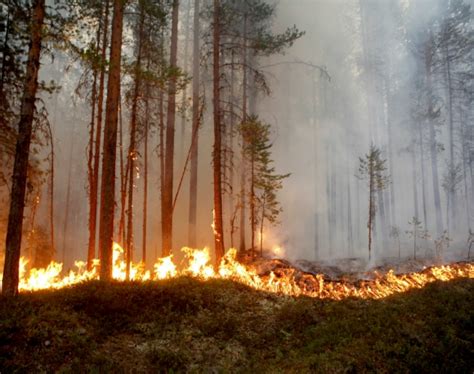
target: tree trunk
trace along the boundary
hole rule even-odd
[[[246,170],[245,141],[242,137],[241,163],[240,194],[240,251],[244,251],[246,248],[246,208]],[[242,56],[243,75],[242,82],[242,120],[244,123],[247,119],[247,48],[247,17],[245,12],[244,21],[243,43]]]
[[[134,89],[133,91],[130,130],[130,141],[128,153],[129,178],[128,181],[128,211],[126,250],[126,279],[129,280],[130,272],[130,267],[132,259],[133,243],[133,205],[135,161],[137,157],[136,142],[138,107],[138,100],[141,82],[140,76],[141,62],[143,31],[145,16],[144,10],[141,7],[140,14],[138,40],[138,45],[137,58],[135,64]]]
[[[100,224],[99,229],[99,237],[101,252],[101,257],[100,278],[103,280],[108,280],[112,278],[112,250],[114,230],[115,184],[115,172],[117,137],[118,109],[120,94],[121,57],[122,41],[123,17],[125,1],[121,0],[114,0],[114,6],[112,26],[112,36],[110,54],[109,76],[107,90],[106,110],[104,140],[102,167],[101,194]]]
[[[331,149],[328,143],[326,143],[325,151],[326,157],[326,171],[325,175],[326,185],[326,210],[327,214],[326,219],[327,217],[327,236],[328,244],[327,249],[331,252],[333,242],[332,239],[332,226],[331,193],[331,187],[330,164],[330,160],[331,156],[330,151]]]
[[[214,227],[215,253],[216,269],[224,253],[223,221],[222,212],[222,186],[221,145],[221,133],[220,92],[220,63],[219,59],[220,51],[220,0],[214,0],[213,39],[213,98],[214,120],[214,135],[213,158],[214,201]]]
[[[252,154],[250,162],[250,171],[251,175],[250,186],[250,211],[251,233],[251,249],[254,250],[255,246],[256,220],[256,206],[255,183],[255,158],[253,154]]]
[[[393,180],[395,179],[394,175],[394,171],[393,132],[393,112],[392,97],[390,89],[391,81],[387,74],[385,83],[386,95],[387,117],[387,125],[388,147],[389,169],[389,174]],[[395,187],[393,183],[390,183],[389,185],[390,211],[391,225],[395,227],[397,226],[396,216],[395,211]]]
[[[165,209],[163,202],[164,200],[164,191],[165,169],[165,161],[164,163],[165,156],[164,133],[165,128],[164,119],[164,90],[160,88],[159,101],[159,154],[160,176],[160,194],[161,206],[160,204],[161,212],[161,220],[163,220]],[[163,250],[160,255],[164,257]],[[160,223],[163,225],[163,222]]]
[[[414,211],[414,217],[419,218],[418,197],[417,179],[416,164],[416,150],[415,143],[413,143],[412,146],[413,147],[410,153],[411,153],[412,159],[412,181],[413,185]]]
[[[102,131],[103,102],[104,98],[105,73],[105,65],[108,35],[109,4],[109,0],[107,0],[105,4],[104,27],[103,25],[102,37],[99,86],[99,90],[97,100],[97,121],[95,131],[94,155],[92,183],[90,193],[89,239],[87,265],[89,271],[92,267],[92,261],[95,257],[95,253],[97,228],[97,214],[98,198],[99,178],[100,156],[100,151]]]
[[[417,230],[417,225],[415,222],[414,227],[414,260],[416,260],[416,255],[417,241],[417,239],[416,241],[418,233]]]
[[[228,185],[231,187],[228,195],[228,201],[229,223],[231,248],[234,248],[234,231],[235,233],[234,225],[235,221],[234,206],[234,147],[235,117],[235,108],[234,104],[235,98],[235,83],[236,81],[234,63],[235,65],[235,55],[234,51],[231,51],[231,65],[230,88],[229,108],[230,114],[230,122],[229,120],[230,127],[228,132],[229,136],[228,143],[229,143],[228,148],[229,155],[228,160],[229,170]]]
[[[372,228],[373,224],[372,224],[374,212],[373,214],[374,207],[373,196],[374,185],[373,187],[373,172],[372,168],[370,169],[369,170],[369,203],[368,210],[369,208],[368,231],[368,245],[369,257],[369,261],[371,260],[372,238]]]
[[[314,170],[313,168],[314,176],[314,221],[314,248],[315,260],[319,259],[319,244],[320,240],[319,235],[319,214],[318,210],[320,207],[318,206],[319,194],[319,171],[320,167],[318,162],[314,162]],[[320,137],[319,128],[319,119],[317,119],[317,112],[316,105],[317,101],[316,92],[316,85],[314,73],[311,76],[312,102],[312,119],[313,135],[314,157],[315,160],[319,160],[319,135]]]
[[[357,179],[356,184],[356,233],[356,238],[357,248],[361,248],[361,242],[360,227],[361,211],[360,202],[361,204],[360,193],[360,183],[359,179]]]
[[[51,247],[53,255],[57,254],[56,253],[55,241],[54,212],[54,193],[55,171],[55,159],[54,142],[52,130],[50,124],[47,125],[48,128],[50,141],[51,152],[50,155],[50,169],[49,192],[49,215],[50,237]]]
[[[382,190],[378,190],[377,193],[378,205],[380,217],[380,231],[382,235],[382,245],[380,249],[382,251],[384,250],[386,241],[387,241],[387,226],[385,210],[384,198],[384,194]]]
[[[469,145],[468,140],[468,131],[463,131],[461,142],[462,150],[462,157],[463,177],[464,191],[464,195],[466,214],[466,221],[468,230],[471,230],[471,219],[470,215],[471,207],[470,208],[471,203],[469,197],[469,192],[467,174],[467,162]],[[465,122],[465,116],[463,111],[461,109],[461,128],[466,129],[468,125]]]
[[[119,155],[120,184],[120,214],[118,234],[118,239],[124,247],[126,242],[126,232],[125,227],[126,213],[127,183],[129,171],[128,162],[129,164],[129,159],[127,156],[127,162],[125,167],[124,162],[124,158],[123,131],[123,114],[121,109],[122,105],[120,96],[119,103],[119,135]]]
[[[169,256],[172,250],[173,213],[173,186],[174,164],[174,149],[175,127],[176,101],[176,77],[172,76],[168,86],[168,103],[167,114],[166,137],[165,157],[164,159],[165,165],[164,186],[162,206],[162,210],[163,214],[162,219],[162,252],[163,256]],[[179,4],[179,0],[173,0],[172,15],[171,43],[170,52],[170,65],[171,69],[177,69],[177,63],[178,29]]]
[[[181,129],[180,144],[180,164],[183,165],[184,163],[184,159],[186,158],[184,149],[185,139],[186,115],[186,109],[187,89],[187,85],[182,89],[181,104],[181,121],[180,125]],[[188,71],[189,61],[189,56],[190,22],[191,4],[191,0],[187,0],[186,14],[184,24],[185,31],[184,32],[184,53],[182,66],[184,71]]]
[[[4,99],[4,92],[3,92],[5,77],[5,70],[6,53],[2,53],[2,67],[0,73],[0,97],[2,100],[0,101],[0,105],[2,105],[0,109],[4,110],[5,108],[3,106],[5,104]],[[10,16],[10,8],[11,7],[7,6],[7,11],[5,23],[5,34],[3,42],[3,51],[7,51],[8,45],[10,30],[11,21]],[[1,121],[0,124],[4,125]]]
[[[262,214],[260,224],[260,256],[263,257],[263,231],[264,227],[265,209],[265,198],[263,199],[262,208]]]
[[[189,220],[188,243],[189,247],[196,248],[196,241],[197,207],[197,193],[198,171],[198,136],[200,124],[200,100],[199,96],[200,76],[199,68],[200,28],[199,16],[200,10],[200,0],[194,0],[194,9],[193,24],[194,28],[193,41],[193,67],[192,98],[193,105],[192,110],[192,136],[191,155],[190,178]]]
[[[143,210],[142,233],[142,261],[146,266],[147,252],[147,235],[148,201],[148,149],[149,127],[149,102],[150,90],[149,84],[147,84],[146,94],[145,109],[145,120],[144,143],[144,179],[143,202]],[[150,69],[149,64],[150,60],[148,60],[147,72]]]
[[[438,169],[437,143],[436,138],[436,133],[432,117],[429,119],[430,156],[431,157],[432,179],[434,202],[436,218],[436,230],[439,237],[443,232],[443,223],[441,205],[439,182]],[[426,82],[428,94],[428,112],[431,117],[434,111],[434,105],[432,97],[432,50],[434,42],[432,34],[430,36],[430,40],[425,51],[425,66]]]
[[[67,187],[66,191],[65,212],[63,229],[62,252],[62,261],[65,266],[66,260],[66,250],[68,230],[69,221],[70,201],[71,190],[72,180],[73,158],[73,153],[75,138],[74,128],[75,126],[75,117],[73,120],[74,122],[71,135],[69,154],[68,169]]]
[[[449,130],[449,160],[450,168],[454,168],[454,136],[453,103],[453,93],[451,71],[451,64],[450,60],[449,49],[447,45],[445,48],[445,54],[447,90],[448,108]],[[455,217],[455,196],[454,189],[450,188],[448,191],[450,204],[450,208],[447,212],[449,220],[453,226]],[[448,224],[448,231],[450,231],[450,228]]]
[[[96,114],[97,94],[97,85],[98,71],[97,66],[93,66],[93,77],[91,101],[90,103],[91,107],[91,115],[89,135],[87,165],[87,169],[89,188],[89,214],[88,227],[89,231],[88,254],[87,258],[88,268],[91,268],[92,260],[95,256],[96,217],[96,196],[94,199],[94,191],[96,183],[94,179],[94,170],[93,166],[94,156],[94,138]],[[97,34],[97,39],[96,52],[100,48],[101,28],[101,23],[99,23]]]
[[[422,187],[422,202],[424,226],[426,229],[428,226],[427,208],[426,199],[426,186],[425,179],[424,152],[423,141],[422,124],[418,122],[418,133],[420,152],[421,177]]]
[[[39,69],[42,38],[42,31],[45,14],[45,0],[35,0],[33,4],[31,36],[29,48],[23,97],[22,97],[14,164],[7,232],[5,244],[6,248],[2,288],[2,294],[9,296],[18,294],[19,270],[19,263],[21,248],[22,231],[29,155],[35,107],[35,102],[38,83],[38,73]]]
[[[338,220],[337,217],[337,176],[336,172],[337,166],[336,159],[337,155],[334,151],[334,146],[331,146],[331,156],[330,185],[330,197],[329,199],[330,203],[331,217],[329,234],[331,238],[332,245],[330,249],[332,250],[337,248],[337,238],[338,240],[337,231]]]
[[[353,255],[353,245],[354,247],[353,240],[352,217],[352,212],[351,191],[350,175],[351,174],[347,173],[347,219],[348,241],[348,246],[349,256],[352,257]]]

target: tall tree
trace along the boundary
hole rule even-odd
[[[126,253],[126,278],[129,279],[130,273],[130,266],[132,258],[133,244],[133,208],[134,186],[135,180],[134,176],[135,170],[135,161],[137,158],[137,139],[138,103],[141,86],[141,72],[142,48],[144,36],[143,33],[145,21],[145,11],[141,2],[139,2],[139,12],[138,29],[136,37],[137,39],[137,54],[134,66],[134,78],[132,97],[130,125],[130,141],[128,153],[128,165],[129,169],[128,188],[128,206],[127,211],[128,215],[127,228]]]
[[[263,123],[255,116],[250,116],[248,120],[242,123],[240,130],[243,136],[244,148],[246,157],[249,161],[249,190],[252,248],[255,249],[255,238],[258,229],[260,236],[260,251],[263,255],[263,230],[265,220],[272,224],[276,224],[278,216],[281,211],[280,205],[277,199],[277,193],[282,187],[282,181],[289,176],[289,174],[283,175],[276,174],[271,157],[270,129],[270,125]]]
[[[178,34],[179,0],[173,0],[172,7],[171,41],[170,52],[170,66],[172,73],[168,86],[168,101],[166,131],[166,141],[164,153],[164,176],[162,206],[162,255],[167,256],[171,253],[172,249],[173,215],[173,187],[174,165],[175,122],[176,110],[176,84],[177,62]]]
[[[189,227],[188,240],[189,244],[192,248],[196,246],[197,203],[198,173],[198,145],[200,121],[200,99],[199,95],[200,79],[200,66],[199,62],[200,38],[200,23],[199,19],[200,7],[200,0],[194,0],[193,31],[193,65],[192,98],[192,120],[191,155],[190,178],[189,218]]]
[[[23,95],[21,102],[21,108],[16,147],[12,184],[6,243],[6,250],[2,288],[2,294],[12,296],[17,294],[19,278],[19,262],[21,246],[24,208],[29,156],[35,107],[36,94],[38,86],[38,74],[40,63],[40,59],[45,13],[45,0],[34,0],[32,8],[31,34]]]
[[[375,213],[376,215],[376,193],[384,190],[387,186],[389,178],[386,174],[386,160],[382,159],[381,150],[372,144],[369,151],[364,158],[359,158],[359,167],[358,178],[366,180],[369,194],[368,203],[368,220],[367,224],[368,232],[368,244],[369,260],[371,259],[372,247],[372,235]],[[380,194],[377,195],[380,199]]]
[[[92,182],[90,190],[89,232],[89,238],[87,264],[89,270],[91,269],[92,261],[96,255],[97,218],[98,197],[99,183],[100,151],[102,132],[103,108],[106,68],[106,54],[108,42],[109,16],[110,0],[106,0],[104,6],[103,28],[102,33],[99,72],[99,85],[97,99],[97,116],[95,130],[95,136],[93,156],[93,169]]]
[[[110,53],[109,80],[108,78],[105,124],[102,169],[100,218],[99,235],[100,258],[101,262],[100,273],[100,278],[104,281],[112,278],[112,249],[114,229],[115,185],[115,172],[117,137],[118,111],[120,92],[121,58],[122,43],[123,17],[125,4],[125,0],[114,0],[112,27],[112,33]]]
[[[221,153],[222,142],[221,137],[222,131],[220,101],[220,10],[220,0],[214,0],[213,31],[213,109],[214,131],[213,161],[214,201],[213,227],[214,231],[215,251],[216,267],[220,262],[224,254],[223,218],[222,195],[222,176]]]

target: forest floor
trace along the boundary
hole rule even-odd
[[[60,290],[25,293],[16,298],[0,298],[0,372],[175,372],[266,372],[270,373],[287,372],[441,372],[472,373],[474,369],[474,280],[468,279],[431,283],[424,288],[378,300],[347,299],[339,301],[289,297],[255,291],[237,283],[220,280],[204,281],[184,277],[165,281],[145,283],[113,283],[91,282]]]

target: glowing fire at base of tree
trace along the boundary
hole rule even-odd
[[[235,249],[230,249],[223,258],[216,273],[211,263],[209,248],[193,249],[184,247],[182,251],[184,252],[187,264],[182,270],[178,269],[171,256],[158,259],[153,267],[153,271],[146,270],[143,263],[131,263],[130,279],[134,281],[144,281],[168,279],[181,276],[190,276],[205,280],[210,279],[227,279],[247,285],[257,290],[293,296],[301,295],[320,298],[339,299],[351,297],[379,299],[414,288],[420,288],[434,281],[448,281],[459,277],[474,278],[474,263],[461,263],[427,268],[421,272],[397,275],[393,270],[384,275],[376,274],[375,280],[363,280],[354,283],[345,281],[326,280],[322,274],[313,275],[305,274],[296,276],[294,270],[282,276],[272,272],[265,276],[259,275],[256,270],[237,261]],[[20,291],[32,291],[46,289],[56,289],[99,278],[99,260],[94,260],[92,268],[89,272],[84,261],[75,261],[76,271],[71,270],[66,276],[62,274],[63,263],[52,262],[45,268],[26,270],[27,260],[22,257],[20,264],[20,280],[19,287]],[[113,278],[120,281],[124,281],[126,277],[126,263],[124,259],[124,251],[118,244],[114,242],[113,255]]]

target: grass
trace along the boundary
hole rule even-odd
[[[464,279],[448,282],[436,282],[424,288],[377,301],[353,299],[334,301],[286,297],[258,292],[230,281],[214,280],[203,282],[186,277],[161,282],[139,283],[112,283],[90,282],[67,289],[23,294],[13,299],[0,298],[0,373],[21,372],[160,372],[167,373],[190,372],[266,372],[270,373],[289,372],[382,372],[435,372],[472,373],[474,369],[474,280]]]

